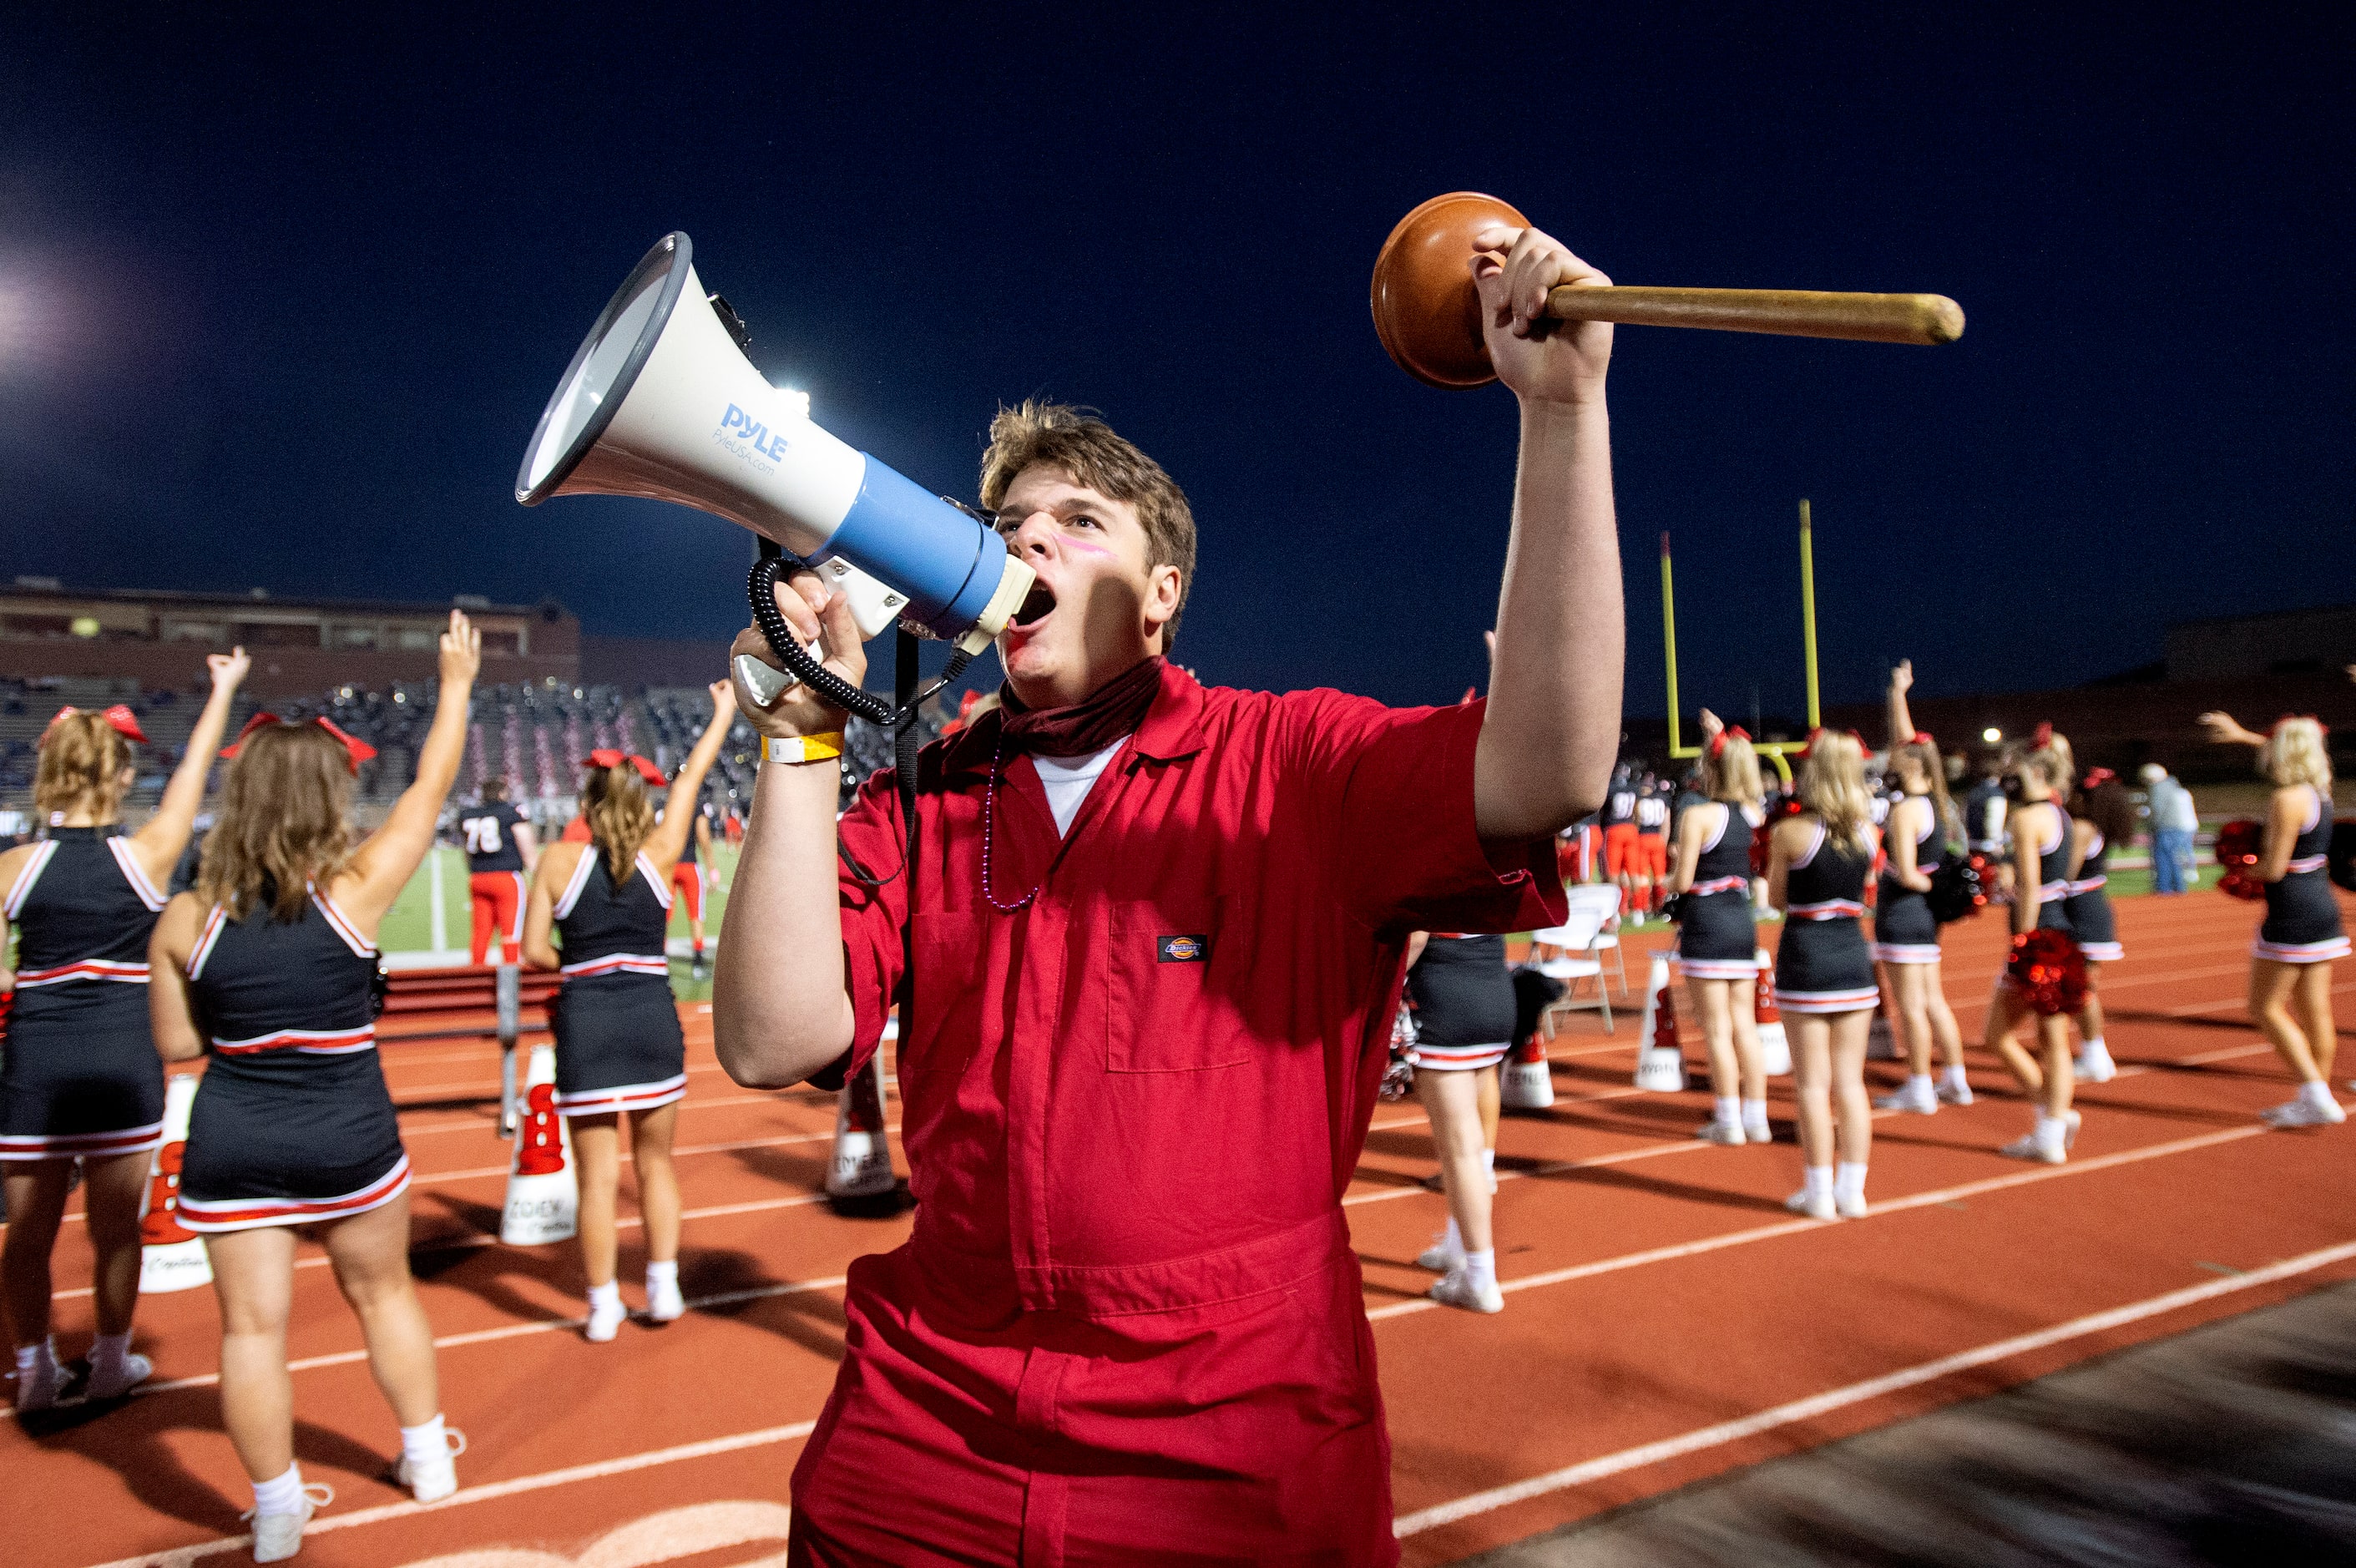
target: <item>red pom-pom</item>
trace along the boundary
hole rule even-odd
[[[1754,876],[1764,877],[1767,874],[1771,857],[1771,841],[1772,830],[1781,820],[1799,814],[1804,808],[1795,796],[1786,796],[1778,800],[1753,832],[1751,847],[1751,858]]]
[[[2250,901],[2261,900],[2265,896],[2265,884],[2254,875],[2263,848],[2263,827],[2258,822],[2238,818],[2221,826],[2215,838],[2214,855],[2222,871],[2218,889],[2234,897]]]
[[[2014,937],[2006,972],[2013,987],[2037,1014],[2050,1015],[2075,1015],[2084,1006],[2088,990],[2084,955],[2066,931],[2041,929]]]

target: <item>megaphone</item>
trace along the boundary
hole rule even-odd
[[[526,449],[515,485],[518,501],[530,507],[553,495],[604,494],[646,497],[686,505],[739,524],[845,589],[863,635],[873,637],[896,618],[905,628],[955,644],[962,662],[985,648],[1020,607],[1034,581],[1032,570],[1011,553],[989,521],[932,493],[822,429],[808,417],[806,397],[770,386],[745,356],[743,323],[697,279],[689,235],[673,231],[644,255],[597,317],[548,403]],[[755,611],[775,643],[781,625],[756,568]],[[793,653],[777,648],[799,675],[842,699]]]

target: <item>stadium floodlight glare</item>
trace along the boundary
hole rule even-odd
[[[2004,737],[2001,730],[1997,727],[1991,726],[1982,729],[1981,737],[1984,744],[1994,745],[2001,743]]]

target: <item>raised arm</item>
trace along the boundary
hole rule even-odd
[[[1888,750],[1911,741],[1916,733],[1912,717],[1907,695],[1913,680],[1911,662],[1910,659],[1901,660],[1891,671],[1887,690]]]
[[[2207,733],[2207,738],[2213,744],[2237,744],[2258,747],[2265,745],[2267,736],[2244,728],[2223,711],[2210,711],[2201,714],[2198,721]]]
[[[463,760],[472,688],[480,662],[481,636],[462,612],[454,609],[440,640],[439,689],[435,716],[418,755],[416,778],[400,797],[383,824],[362,843],[348,872],[338,879],[332,893],[345,914],[371,939],[383,915],[432,847],[440,813]]]
[[[132,847],[151,881],[160,886],[167,880],[187,844],[210,768],[222,741],[238,687],[250,669],[251,660],[241,646],[229,654],[206,656],[212,690],[192,730],[184,755],[171,776],[154,817],[131,839]]]
[[[851,1047],[856,1023],[846,986],[836,864],[836,817],[841,775],[834,755],[802,762],[763,761],[715,959],[712,996],[715,1047],[724,1068],[740,1085],[768,1087],[796,1083],[824,1068]],[[867,659],[846,599],[804,573],[777,587],[776,602],[798,639],[822,641],[825,664],[856,687],[863,681]],[[846,716],[798,682],[766,710],[737,692],[744,716],[762,736],[782,740],[841,735]],[[731,653],[770,662],[767,644],[749,628],[737,638]]]
[[[1604,387],[1613,330],[1605,323],[1557,324],[1542,318],[1547,294],[1558,284],[1601,285],[1610,281],[1541,231],[1500,227],[1475,237],[1493,251],[1474,262],[1487,343],[1502,381],[1519,399],[1520,437],[1512,525],[1498,615],[1488,703],[1475,756],[1475,815],[1480,832],[1495,838],[1551,833],[1596,808],[1607,786],[1620,731],[1624,631]]]
[[[713,705],[713,715],[670,785],[660,820],[642,848],[660,874],[666,876],[680,856],[689,835],[701,818],[698,808],[702,782],[719,754],[736,714],[735,695],[729,681],[715,682],[708,688]]]

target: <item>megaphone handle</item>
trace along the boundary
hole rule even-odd
[[[940,677],[903,705],[896,705],[851,684],[800,645],[775,603],[776,585],[781,576],[806,568],[805,563],[781,551],[762,553],[748,579],[748,599],[755,621],[779,663],[834,705],[894,734],[915,725],[919,704],[959,678],[974,656],[961,647],[955,651]]]

